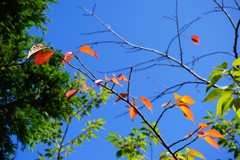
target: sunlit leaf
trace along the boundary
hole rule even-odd
[[[206,97],[203,101],[205,102],[209,102],[215,100],[221,96],[223,91],[221,90],[223,89],[217,88],[216,88],[212,90]]]
[[[41,50],[37,52],[34,60],[34,63],[40,65],[44,64],[53,56],[54,52],[53,50]]]
[[[132,120],[133,121],[137,114],[137,113],[136,109],[131,106],[129,108],[129,113]],[[131,104],[136,107],[137,107],[135,102],[134,100]]]
[[[74,52],[66,52],[61,62],[59,63],[61,64],[65,62],[68,62],[72,60],[73,56],[72,56]]]
[[[193,36],[192,34],[191,39],[194,44],[199,44],[200,40],[198,36],[194,35]]]
[[[144,97],[140,96],[139,99],[151,112],[153,112],[152,109],[152,105],[151,101]]]
[[[120,74],[117,76],[118,80],[123,81],[128,81],[128,80],[124,75]]]
[[[174,98],[175,100],[179,100],[182,96],[181,96],[175,92],[172,94],[174,94]]]
[[[204,132],[203,131],[199,131],[198,133],[198,137],[203,137],[204,136]]]
[[[69,101],[73,95],[74,96],[78,91],[79,90],[68,90],[70,91],[66,92],[66,96]]]
[[[121,97],[124,98],[128,96],[128,93],[120,93],[119,95],[122,97],[117,96],[115,100],[115,102],[119,102],[117,101],[121,100]]]
[[[200,159],[205,159],[205,156],[204,158],[203,154],[196,150],[192,149],[191,149],[189,153],[191,155],[195,157],[202,158]]]
[[[188,104],[194,104],[195,102],[190,96],[186,95],[184,97],[183,95],[180,99],[183,103]]]
[[[207,130],[204,134],[207,136],[211,136],[220,138],[224,139],[225,138],[222,134],[217,131],[213,129],[209,129],[211,130]]]
[[[240,64],[240,58],[237,58],[237,59],[233,61],[232,66],[234,67],[235,66],[239,66]]]
[[[95,57],[96,58],[98,58],[98,53],[92,50],[88,45],[83,45],[85,46],[80,47],[79,52],[83,52],[91,55]]]
[[[185,117],[190,120],[194,122],[194,117],[190,109],[187,105],[182,105],[178,107],[183,111],[181,112],[183,112]]]
[[[202,130],[210,126],[210,125],[203,123],[200,122],[198,125],[200,128],[200,130]]]
[[[216,140],[214,138],[206,136],[205,138],[204,136],[204,140],[211,145],[219,150],[219,147]]]
[[[118,85],[122,86],[122,84],[120,84],[116,77],[114,77],[110,79],[110,81]]]
[[[93,88],[91,86],[87,86],[86,83],[83,83],[82,88],[84,90],[89,90]]]
[[[31,58],[35,57],[36,53],[46,48],[42,43],[36,43],[38,44],[34,44],[31,48],[28,53],[28,57],[26,58]]]

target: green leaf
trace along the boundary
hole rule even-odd
[[[206,92],[208,92],[208,90],[222,78],[222,75],[221,74],[220,75],[215,75],[211,80],[206,89]],[[221,72],[222,73],[222,72]]]
[[[227,93],[225,94],[218,100],[217,105],[216,112],[216,116],[221,115],[224,110],[222,110],[226,107],[224,107],[226,103],[227,104],[228,101],[231,100],[232,96],[232,93]]]
[[[215,100],[221,96],[223,91],[222,89],[218,88],[214,89],[206,96],[206,98],[202,101],[205,102],[209,102]]]
[[[234,67],[240,65],[240,58],[236,59],[234,62],[233,60],[232,66]]]
[[[228,63],[227,62],[223,62],[222,64],[215,67],[215,68],[222,69],[227,69],[228,65]]]

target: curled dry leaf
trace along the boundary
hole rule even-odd
[[[36,43],[38,44],[34,44],[31,48],[28,53],[28,57],[26,58],[31,58],[35,57],[36,53],[46,48],[44,44],[40,43]]]
[[[194,35],[193,36],[192,34],[191,39],[194,44],[199,44],[200,40],[198,36]]]
[[[115,102],[119,102],[117,101],[121,100],[121,97],[124,98],[128,96],[128,93],[120,93],[119,95],[122,97],[117,96],[115,100]]]
[[[73,95],[74,96],[78,91],[79,90],[68,90],[70,91],[66,92],[66,96],[69,101]]]
[[[85,46],[80,47],[79,52],[83,52],[93,56],[96,58],[98,58],[98,53],[97,52],[92,50],[88,45],[83,45]]]
[[[71,59],[72,61],[73,55],[74,52],[66,52],[61,62],[59,63],[61,64],[65,62],[69,62]]]
[[[95,84],[98,85],[99,85],[104,81],[100,79],[96,80],[95,79]]]

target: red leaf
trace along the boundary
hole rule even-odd
[[[194,35],[193,36],[192,34],[191,39],[194,44],[199,44],[200,39],[199,38],[198,36]]]
[[[178,107],[183,111],[181,112],[183,112],[185,117],[190,120],[194,122],[194,117],[190,109],[187,105],[182,105]]]
[[[45,64],[53,55],[54,54],[53,50],[41,50],[37,52],[35,58],[34,63],[40,65]]]
[[[121,100],[121,97],[124,98],[128,96],[128,93],[120,93],[119,95],[122,97],[117,96],[115,102],[119,102],[117,101]]]
[[[71,55],[75,52],[66,52],[64,57],[60,63],[61,64],[64,62],[68,62],[74,57]]]
[[[36,43],[38,44],[34,44],[31,48],[28,53],[28,57],[26,58],[31,58],[35,57],[36,53],[46,48],[42,43]]]
[[[86,45],[82,46],[79,50],[79,52],[83,52],[91,55],[95,57],[96,58],[98,58],[98,56],[97,52],[93,51],[88,45]]]
[[[206,136],[208,137],[204,137],[204,140],[211,145],[219,150],[219,147],[217,142],[214,138],[210,137]]]
[[[66,96],[69,101],[71,97],[75,95],[78,91],[79,90],[68,90],[70,91],[66,92]]]
[[[132,120],[133,121],[135,117],[137,114],[137,113],[136,109],[131,106],[129,108],[129,113]],[[131,104],[136,107],[137,107],[135,102],[134,100]]]
[[[152,113],[153,111],[152,110],[152,106],[151,101],[144,97],[140,96],[139,99]]]

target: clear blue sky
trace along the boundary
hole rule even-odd
[[[69,51],[76,51],[80,45],[93,41],[117,40],[110,33],[104,33],[86,36],[79,34],[104,30],[106,29],[93,18],[88,16],[83,16],[84,12],[78,7],[80,5],[91,10],[96,3],[95,13],[108,25],[127,40],[138,45],[155,49],[165,52],[170,41],[176,34],[176,27],[175,22],[165,17],[171,17],[175,16],[175,0],[154,0],[150,1],[128,0],[115,1],[111,0],[92,1],[84,0],[60,0],[59,4],[51,5],[51,10],[47,12],[52,22],[47,24],[48,32],[46,36],[46,43],[50,43],[53,48],[60,49],[64,52]],[[189,38],[182,37],[183,56],[186,63],[194,58],[205,54],[220,51],[232,52],[233,40],[233,31],[230,24],[224,15],[220,12],[204,15],[207,11],[212,11],[216,5],[211,0],[207,1],[198,0],[192,1],[189,0],[185,1],[179,1],[179,23],[180,27],[201,16],[201,19],[192,25],[183,35],[185,36],[198,35],[200,38],[200,45],[194,45]],[[65,159],[70,160],[88,160],[99,159],[111,160],[118,159],[115,157],[116,149],[109,142],[105,140],[108,132],[111,131],[121,134],[126,135],[130,132],[132,127],[140,128],[141,119],[138,117],[132,122],[128,115],[115,119],[113,118],[127,110],[123,101],[113,105],[114,97],[111,97],[108,102],[99,109],[94,111],[84,122],[90,119],[104,118],[107,122],[104,130],[98,133],[99,138],[84,143],[82,147],[76,147],[74,152],[70,156]],[[160,123],[159,127],[163,137],[168,144],[182,138],[191,131],[197,128],[198,122],[202,122],[202,117],[206,115],[208,110],[215,112],[215,102],[211,103],[201,103],[205,95],[205,86],[187,85],[177,92],[182,95],[187,94],[196,100],[196,104],[191,107],[195,117],[195,124],[185,118],[179,109],[174,109],[166,114]],[[158,55],[148,52],[132,52],[117,45],[111,44],[94,45],[94,49],[98,52],[100,58],[96,59],[88,55],[80,55],[82,60],[100,79],[105,76],[97,71],[105,72],[131,66],[150,59],[159,57]],[[134,72],[132,77],[131,94],[137,96],[144,96],[150,99],[155,96],[166,87],[188,80],[195,80],[189,73],[179,68],[174,68],[163,66],[154,66],[156,67],[145,70]],[[195,71],[202,77],[207,78],[213,67],[225,61],[231,62],[234,58],[222,54],[218,54],[207,58],[198,62],[195,67]],[[206,143],[204,140],[199,140],[189,147],[197,150],[204,154],[208,160],[217,159],[227,159],[226,150],[222,149],[219,151]],[[173,94],[162,97],[153,103],[153,115],[147,109],[143,110],[144,115],[152,122],[158,117],[162,110],[160,105],[173,98]],[[38,158],[36,153],[19,151],[16,160]],[[77,135],[84,123],[82,122],[74,122],[71,126],[71,136]],[[178,44],[175,39],[169,51],[170,55],[178,59],[179,57]],[[160,146],[154,148],[153,159],[158,160],[160,152],[166,151]],[[233,20],[239,19],[239,14],[230,10]],[[126,83],[124,87],[115,87],[120,92],[126,91]],[[30,33],[40,35],[40,32],[34,30]],[[234,5],[234,0],[228,0],[229,5]],[[72,69],[67,67],[68,72],[74,73]],[[121,72],[127,75],[128,69]],[[77,64],[73,59],[72,63]]]

